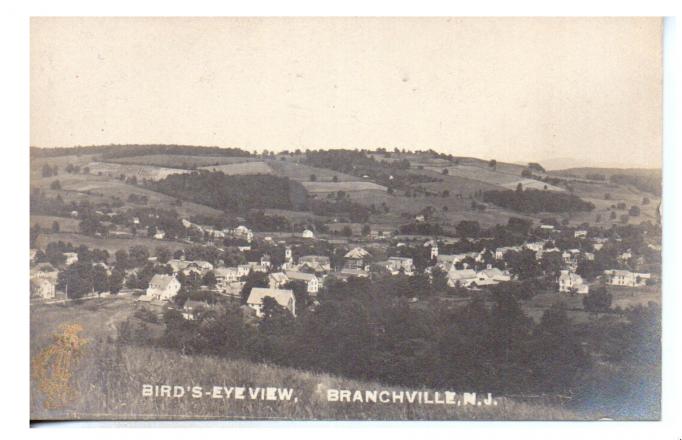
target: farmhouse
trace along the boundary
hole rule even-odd
[[[479,271],[477,274],[476,285],[486,285],[497,284],[501,282],[511,281],[511,274],[507,271],[503,271],[497,268],[489,267],[487,269]]]
[[[412,258],[402,257],[391,257],[386,261],[386,266],[389,271],[394,274],[400,273],[401,269],[403,273],[407,275],[412,275],[414,266]]]
[[[589,291],[589,287],[584,281],[580,275],[573,273],[568,270],[561,270],[559,278],[559,292],[566,293],[570,293],[574,292],[580,294],[587,294]]]
[[[30,282],[30,293],[32,298],[53,299],[56,295],[56,285],[54,281],[48,278],[38,277],[31,277]]]
[[[287,270],[284,275],[290,280],[296,280],[305,282],[307,287],[307,291],[309,294],[316,295],[319,290],[320,284],[319,280],[315,275],[303,272],[293,271]]]
[[[224,295],[236,297],[240,296],[242,289],[245,284],[245,281],[235,281],[223,284],[219,288],[219,292]]]
[[[498,260],[502,260],[507,252],[517,252],[521,250],[521,248],[516,246],[512,246],[510,247],[500,247],[495,250],[495,259]]]
[[[268,274],[268,279],[269,287],[273,289],[278,289],[285,285],[285,284],[289,282],[289,278],[282,272],[277,272]]]
[[[242,225],[240,225],[232,231],[232,236],[235,238],[242,239],[246,240],[249,244],[253,239],[253,232],[248,228]]]
[[[270,269],[271,267],[271,259],[270,255],[266,254],[264,254],[260,259],[260,264],[266,271]]]
[[[636,287],[645,286],[647,282],[651,277],[651,273],[637,273],[626,270],[605,270],[604,273],[607,284],[613,285],[631,287]]]
[[[289,310],[294,317],[295,315],[295,298],[291,289],[276,289],[253,287],[247,300],[247,305],[253,309],[258,317],[263,317],[263,300],[267,297],[273,298],[279,305]]]
[[[181,287],[180,282],[172,275],[156,274],[151,279],[146,292],[146,296],[153,299],[162,300],[167,300],[176,296]]]
[[[206,272],[213,270],[213,265],[207,261],[197,260],[185,260],[173,259],[168,261],[168,264],[176,274],[182,272],[187,275],[192,272],[195,272],[203,276]]]
[[[301,237],[304,238],[308,239],[312,239],[314,238],[314,234],[311,230],[307,229],[306,229],[302,232]]]
[[[213,270],[215,276],[218,284],[223,283],[227,283],[239,280],[240,277],[238,271],[237,267],[218,267]]]
[[[467,287],[476,281],[477,277],[477,273],[471,269],[466,269],[458,270],[453,267],[452,269],[448,271],[447,276],[448,280],[447,281],[448,286],[453,287]]]
[[[371,254],[367,251],[360,247],[356,247],[347,252],[344,257],[345,261],[344,268],[353,269],[364,269],[364,259]]]
[[[326,256],[310,255],[300,257],[298,261],[299,265],[299,270],[306,267],[316,272],[329,272],[331,269],[330,261],[329,257]]]

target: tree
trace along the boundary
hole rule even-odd
[[[30,248],[35,248],[37,243],[38,236],[39,236],[41,232],[41,228],[40,225],[36,224],[30,228]]]
[[[371,229],[369,225],[368,224],[364,224],[361,231],[362,235],[366,236],[370,234],[371,233]]]
[[[309,294],[307,288],[307,283],[301,280],[292,280],[283,285],[282,289],[289,289],[293,291],[295,299],[295,305],[297,312],[304,310],[307,306],[309,302]]]
[[[609,218],[612,220],[614,220],[618,217],[617,216],[615,211],[611,211]]]
[[[637,217],[639,216],[641,212],[639,207],[633,205],[629,210],[629,215],[633,217]]]
[[[120,291],[123,286],[123,282],[125,277],[125,273],[119,268],[115,267],[112,270],[108,280],[109,285],[108,288],[111,294],[116,294]]]
[[[497,162],[495,159],[491,159],[488,164],[489,167],[495,170],[496,170]]]
[[[269,282],[268,275],[263,272],[257,272],[252,270],[244,279],[245,283],[241,291],[241,300],[242,304],[246,304],[248,298],[253,287],[268,287]]]
[[[470,237],[474,238],[478,237],[481,228],[479,222],[474,220],[461,220],[457,225],[455,229],[459,237]]]
[[[98,264],[93,266],[92,270],[93,290],[98,293],[108,291],[109,287],[108,275],[106,269],[102,265]]]
[[[444,292],[448,290],[447,280],[447,273],[439,267],[437,265],[432,271],[432,279],[431,281],[432,285],[432,289],[436,292]]]
[[[42,177],[52,177],[53,175],[53,169],[48,164],[44,164],[42,168]]]
[[[523,187],[521,183],[519,182],[516,187],[516,192],[519,193],[523,192]]]
[[[444,168],[441,173],[443,175],[447,175],[449,174],[449,170],[446,168]]]
[[[447,190],[443,190],[441,194],[443,198],[451,196],[450,195],[450,191],[446,189]]]
[[[316,174],[311,174],[309,178],[310,181],[313,182],[317,181],[317,177]]]
[[[349,225],[345,225],[342,229],[341,234],[347,237],[353,236],[352,235],[353,233],[351,228]]]
[[[338,176],[336,175],[334,175],[332,179],[333,182],[338,182]]]
[[[84,217],[79,224],[79,229],[82,234],[87,235],[94,235],[99,232],[100,233],[104,232],[104,227],[96,217],[91,215],[87,215],[89,216]]]
[[[146,247],[141,245],[132,246],[129,250],[129,261],[132,267],[141,267],[145,265],[148,261],[149,257],[149,253]]]
[[[157,233],[157,229],[155,225],[152,224],[147,227],[147,237],[152,238],[153,238],[156,233]]]
[[[59,289],[65,291],[67,295],[67,298],[79,298],[89,293],[93,290],[92,266],[91,264],[78,261],[59,272],[57,285]]]
[[[155,249],[155,255],[156,257],[158,262],[162,264],[166,264],[171,258],[171,252],[169,248],[164,246],[160,246]]]
[[[55,190],[61,190],[61,185],[59,180],[58,179],[51,182],[50,187],[50,189]]]
[[[60,225],[55,219],[52,224],[52,232],[54,233],[58,233],[60,230]]]
[[[208,271],[204,276],[202,282],[205,286],[212,288],[217,284],[217,280],[214,272],[212,271]]]
[[[591,290],[587,296],[583,297],[583,306],[586,311],[597,314],[605,312],[610,309],[612,302],[612,295],[607,290],[605,286],[601,286]]]
[[[129,268],[130,262],[128,252],[123,249],[120,249],[115,252],[115,263],[116,267],[121,269],[122,270]]]

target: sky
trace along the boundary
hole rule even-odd
[[[251,151],[332,148],[392,148],[423,149],[508,162],[541,161],[627,167],[661,167],[662,111],[661,19],[654,18],[437,18],[31,18],[30,142],[33,147],[123,144],[174,144],[240,147]]]

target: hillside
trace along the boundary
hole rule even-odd
[[[363,205],[372,212],[368,222],[370,226],[397,229],[425,211],[431,211],[432,220],[451,232],[462,220],[476,220],[483,228],[505,223],[513,216],[537,221],[549,217],[574,225],[586,223],[602,226],[625,222],[657,221],[657,208],[660,201],[660,171],[589,168],[579,168],[547,172],[522,165],[428,152],[350,152],[346,150],[249,155],[241,150],[217,150],[211,147],[155,146],[107,146],[48,151],[32,148],[31,185],[50,197],[59,197],[67,203],[90,203],[99,206],[123,204],[125,209],[137,206],[129,201],[144,198],[144,206],[159,209],[173,209],[182,217],[202,216],[241,215],[230,211],[229,206],[253,207],[279,210],[278,214],[295,223],[302,218],[299,204],[295,209],[285,200],[277,201],[284,195],[282,185],[265,184],[259,190],[259,198],[267,202],[252,204],[249,196],[231,195],[225,203],[215,203],[209,193],[226,193],[220,188],[207,188],[198,192],[161,190],[169,185],[162,184],[199,169],[218,171],[234,178],[259,174],[288,179],[299,188],[297,198],[324,201],[341,193],[352,203]],[[595,207],[590,211],[539,212],[518,209],[512,204],[489,202],[497,198],[484,197],[487,192],[516,190],[519,186],[524,189],[568,193]],[[325,219],[317,211],[316,221],[336,231],[336,225],[351,222],[349,214],[330,210]],[[598,174],[604,176],[604,181],[587,178]],[[638,209],[639,215],[629,215],[633,206]],[[363,225],[355,223],[351,228],[359,231]],[[47,172],[45,167],[57,170],[57,175]]]
[[[127,419],[173,419],[201,415],[208,419],[371,420],[579,420],[584,417],[561,407],[525,404],[504,398],[497,398],[498,405],[488,407],[394,403],[349,403],[327,402],[326,389],[409,391],[372,383],[351,380],[329,375],[302,371],[265,364],[257,364],[240,360],[228,360],[204,356],[183,356],[175,352],[157,348],[122,346],[103,341],[87,344],[83,357],[74,372],[72,383],[75,399],[63,409],[45,410],[41,404],[40,393],[34,390],[31,411],[32,417],[43,419],[77,418],[98,419],[106,418]],[[215,399],[205,395],[197,399],[187,395],[181,398],[142,397],[142,384],[162,385],[200,386],[204,390],[210,390],[213,386],[236,387],[275,387],[293,390],[290,401],[235,400]]]

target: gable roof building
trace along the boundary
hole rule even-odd
[[[293,316],[295,316],[295,297],[292,290],[288,289],[278,289],[254,287],[251,291],[247,300],[247,305],[253,309],[258,317],[263,317],[263,304],[264,298],[269,297],[273,298],[279,305],[290,311]]]
[[[147,289],[146,294],[148,297],[159,300],[167,300],[176,296],[181,287],[180,282],[173,275],[159,274],[155,274],[152,278]]]
[[[286,269],[285,274],[288,280],[293,280],[302,281],[306,283],[308,293],[312,294],[316,294],[319,290],[319,279],[313,274],[302,272],[287,270]]]

